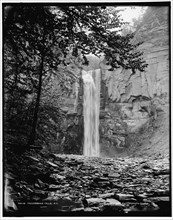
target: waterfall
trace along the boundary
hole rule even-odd
[[[100,101],[100,77],[101,79],[100,69],[96,69],[98,70],[92,70],[87,72],[85,71],[82,72],[82,76],[84,84],[83,88],[84,88],[83,100],[83,104],[84,124],[84,145],[83,154],[86,156],[94,156],[98,157],[100,156],[99,137],[99,121]]]

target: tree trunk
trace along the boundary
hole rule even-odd
[[[29,142],[28,140],[28,145],[33,145],[35,141],[36,134],[36,130],[38,118],[38,114],[40,102],[41,93],[42,85],[43,68],[44,58],[44,56],[42,56],[40,67],[39,78],[39,82],[37,95],[35,107],[33,119],[32,129],[30,135]]]

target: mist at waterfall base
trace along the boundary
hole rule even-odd
[[[84,124],[84,141],[83,152],[84,156],[99,157],[100,155],[99,134],[99,122],[100,102],[100,83],[101,77],[100,69],[95,69],[97,70],[83,71],[82,70],[83,86],[83,92],[84,90],[83,99],[83,104]]]

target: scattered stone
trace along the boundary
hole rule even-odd
[[[92,208],[88,207],[83,210],[86,212],[92,212],[94,210]]]
[[[47,190],[51,191],[55,191],[59,189],[60,189],[62,188],[58,185],[54,185],[53,184],[49,185],[49,188]]]
[[[91,198],[91,196],[89,195],[84,196],[87,198],[85,199]]]
[[[112,185],[110,181],[101,181],[103,182],[98,182],[98,184],[100,187],[104,187]]]
[[[79,212],[84,211],[84,208],[82,207],[80,208],[75,208],[70,211],[74,212]],[[85,209],[85,211],[86,211],[86,210]]]
[[[64,180],[65,178],[66,177],[58,174],[53,174],[50,176],[58,180]]]
[[[35,195],[40,197],[41,198],[46,198],[48,194],[48,193],[42,190],[34,190],[34,193]]]
[[[37,179],[36,183],[39,188],[43,188],[47,187],[47,184],[43,183],[40,179]]]
[[[170,191],[168,190],[157,190],[156,193],[155,191],[153,196],[170,196]]]
[[[35,162],[39,162],[40,161],[36,158],[31,156],[26,156],[26,157],[31,159],[35,161]]]
[[[49,161],[46,162],[53,167],[58,167],[58,165]]]
[[[140,167],[143,169],[151,169],[151,166],[148,164],[144,164]]]
[[[164,170],[161,170],[153,172],[154,176],[163,175],[170,175],[170,170],[168,169]]]
[[[45,202],[44,206],[50,203],[48,208],[43,207],[43,212],[47,209],[47,212],[62,211],[67,212],[71,211],[76,212],[111,212],[115,213],[124,212],[129,213],[133,211],[139,212],[142,211],[146,212],[150,211],[154,211],[158,209],[158,207],[165,210],[170,204],[169,177],[165,175],[155,175],[153,178],[153,173],[160,171],[166,170],[168,166],[165,161],[160,160],[153,160],[145,159],[144,164],[142,158],[126,158],[114,159],[92,158],[76,155],[56,155],[51,158],[47,158],[46,162],[44,157],[38,156],[39,160],[36,167],[34,164],[28,165],[28,159],[25,166],[22,165],[20,175],[14,184],[14,178],[8,181],[13,182],[14,188],[15,201]],[[53,162],[47,161],[53,158]],[[153,184],[145,184],[150,182]],[[60,165],[56,163],[61,163],[61,167]]]
[[[99,206],[101,207],[92,207],[92,210],[95,212],[99,212],[103,211],[103,206]]]
[[[106,162],[102,164],[109,166],[112,165],[112,162]]]
[[[141,178],[141,181],[147,182],[151,182],[151,178],[144,177],[146,178]]]
[[[153,203],[138,203],[136,204],[130,208],[130,211],[133,212],[149,212],[159,210],[159,209],[158,205],[157,205]]]
[[[119,173],[113,173],[115,174],[111,174],[108,176],[112,178],[116,178],[120,177],[120,174]]]
[[[122,205],[118,200],[114,199],[110,198],[112,199],[108,198],[110,199],[106,199],[106,205],[109,206],[122,206]]]
[[[110,179],[106,177],[96,177],[94,180],[94,182],[98,183],[99,182],[108,181]]]
[[[166,197],[156,197],[150,199],[154,202],[170,202],[170,197],[164,196]]]
[[[134,193],[134,198],[139,202],[144,202],[142,201],[148,197],[144,194],[138,194]]]
[[[90,199],[86,199],[89,206],[100,206],[100,205],[105,203],[105,200],[101,198],[88,198]]]
[[[120,201],[131,201],[133,199],[134,201],[134,196],[130,194],[124,194],[118,193],[120,194],[115,194],[114,197]]]
[[[133,210],[129,208],[125,208],[124,210],[124,214],[125,212],[126,214],[132,211]]]
[[[114,193],[107,193],[105,194],[99,194],[99,198],[103,198],[102,199],[114,197]]]

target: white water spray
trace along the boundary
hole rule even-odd
[[[84,119],[84,148],[83,152],[84,156],[93,156],[98,157],[100,156],[99,135],[99,121],[100,101],[100,77],[101,79],[100,69],[96,69],[98,70],[87,71],[89,72],[84,71],[82,72],[82,76],[84,84],[83,89],[84,87],[84,93],[83,97],[84,101],[83,107]]]

